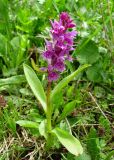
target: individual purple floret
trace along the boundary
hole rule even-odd
[[[73,46],[73,42],[74,38],[77,34],[77,32],[73,30],[71,32],[71,29],[75,27],[75,23],[74,25],[73,21],[68,14],[69,13],[63,12],[60,14],[59,21],[54,20],[54,22],[51,21],[51,25],[52,27],[50,31],[52,35],[52,41],[47,41],[46,39],[46,50],[43,54],[43,58],[47,61],[48,65],[47,69],[48,75],[48,79],[51,83],[51,81],[56,81],[59,77],[59,73],[64,71],[65,69],[65,60],[72,61],[72,57],[70,55],[70,51],[74,50]]]

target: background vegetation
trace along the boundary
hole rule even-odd
[[[73,160],[113,160],[114,151],[114,4],[113,0],[35,0],[0,0],[0,143],[0,160],[37,160],[50,159]],[[77,25],[78,36],[75,41],[76,50],[72,53],[74,58],[74,63],[67,63],[67,69],[61,76],[61,78],[76,70],[81,64],[92,64],[89,68],[72,81],[63,91],[58,94],[54,100],[54,104],[59,106],[56,110],[55,120],[57,119],[58,113],[62,111],[65,103],[72,100],[76,100],[75,110],[61,123],[61,128],[68,130],[68,129],[72,130],[73,134],[80,139],[84,149],[83,155],[76,157],[67,152],[58,142],[56,142],[54,148],[47,153],[44,149],[44,140],[41,136],[41,133],[36,130],[31,128],[25,129],[16,124],[16,120],[25,119],[32,120],[36,122],[40,122],[45,118],[41,116],[42,110],[40,104],[35,99],[25,79],[22,65],[25,63],[31,65],[30,58],[33,58],[36,64],[40,67],[45,65],[45,63],[42,59],[41,55],[44,48],[44,39],[49,39],[50,19],[57,19],[59,14],[63,11],[67,11],[71,16]],[[45,87],[46,89],[46,79],[45,75],[37,74]]]

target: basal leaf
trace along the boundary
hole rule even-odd
[[[19,84],[25,82],[26,80],[24,75],[16,75],[18,76],[13,76],[8,78],[2,79],[0,79],[0,87],[4,86],[5,85]]]
[[[89,64],[86,64],[78,68],[75,72],[71,73],[71,74],[60,81],[52,91],[51,95],[51,99],[53,99],[53,98],[56,94],[56,93],[60,92],[62,88],[63,88],[75,77],[82,71],[86,68],[90,66]]]
[[[62,144],[63,145],[64,145],[69,152],[77,156],[78,156],[83,153],[83,149],[78,139],[74,137],[74,136],[63,130],[59,128],[54,128],[56,129],[52,130],[53,134],[54,132],[55,134],[59,140]]]
[[[46,96],[41,83],[37,76],[33,70],[32,68],[25,64],[24,65],[24,72],[27,80],[33,92],[36,97],[40,102],[42,105],[45,112],[46,112]]]
[[[46,129],[46,120],[44,120],[40,123],[39,128],[39,130],[40,134],[46,138],[47,138]]]
[[[84,153],[77,157],[73,157],[75,156],[73,155],[69,153],[68,153],[66,158],[68,159],[66,160],[91,160],[90,154],[89,156],[86,152],[82,152]]]
[[[100,62],[94,64],[86,70],[87,78],[91,81],[95,82],[99,82],[103,81],[103,76],[102,78],[103,73],[103,69],[100,64]]]
[[[83,154],[76,158],[76,160],[91,160],[91,158],[88,154],[84,153]]]
[[[20,120],[16,122],[18,124],[23,127],[30,128],[34,128],[38,129],[39,125],[37,122],[30,121],[26,120]]]
[[[91,40],[83,46],[83,42],[84,44],[87,40],[88,39],[84,39],[84,40],[80,46],[79,45],[79,50],[77,47],[77,55],[76,53],[78,61],[82,64],[88,64],[86,63],[92,64],[96,62],[99,58],[100,57],[99,53],[98,48],[94,41]]]

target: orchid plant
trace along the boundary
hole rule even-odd
[[[82,71],[89,66],[88,64],[81,66],[74,72],[60,81],[53,89],[51,84],[58,80],[60,76],[60,73],[64,71],[66,67],[64,62],[68,61],[72,62],[73,58],[71,57],[70,52],[74,50],[73,43],[73,41],[77,33],[73,28],[75,28],[75,25],[67,12],[62,12],[59,17],[59,21],[54,20],[54,22],[50,20],[51,24],[51,41],[46,41],[46,50],[42,53],[43,59],[47,61],[47,67],[43,67],[35,70],[40,70],[40,72],[48,74],[47,75],[47,90],[46,95],[41,83],[36,74],[31,67],[27,66],[29,65],[24,64],[24,72],[27,80],[31,88],[31,89],[36,97],[40,102],[44,110],[46,117],[46,119],[39,124],[34,122],[30,123],[31,122],[27,122],[27,124],[24,124],[23,121],[18,121],[16,122],[22,126],[28,126],[28,128],[31,124],[33,128],[39,128],[40,133],[45,137],[46,141],[46,146],[48,149],[53,145],[52,141],[54,136],[56,136],[63,146],[65,146],[68,151],[77,156],[83,153],[83,149],[78,139],[71,134],[71,133],[64,130],[58,127],[58,123],[67,117],[73,110],[75,106],[76,101],[75,100],[65,105],[63,110],[61,114],[59,116],[58,120],[56,124],[52,125],[52,121],[55,110],[54,108],[53,101],[54,97],[76,76]],[[36,67],[33,61],[32,62],[34,67],[32,68],[37,68]],[[43,128],[43,131],[41,131],[41,128]]]

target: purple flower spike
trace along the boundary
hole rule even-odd
[[[48,65],[47,69],[48,75],[48,81],[56,81],[59,77],[59,72],[63,72],[65,69],[65,60],[71,61],[72,62],[73,60],[69,52],[75,49],[73,47],[73,42],[75,37],[77,34],[77,32],[73,30],[71,32],[70,30],[76,26],[73,22],[73,21],[70,17],[68,13],[64,12],[63,12],[60,14],[59,21],[54,20],[54,21],[55,22],[51,21],[51,25],[52,27],[50,31],[52,35],[52,42],[46,40],[46,50],[43,54],[43,58],[47,61]]]
[[[66,69],[65,68],[64,62],[63,62],[59,60],[54,64],[54,69],[58,71],[62,72]]]
[[[54,72],[49,72],[48,76],[48,80],[51,82],[52,81],[56,81],[59,77],[58,73]]]
[[[60,20],[62,24],[66,29],[75,27],[76,26],[73,22],[73,21],[68,14],[69,13],[63,12],[60,14]]]
[[[46,51],[43,53],[43,57],[46,59],[51,59],[51,58],[53,54],[54,53],[50,51]]]

